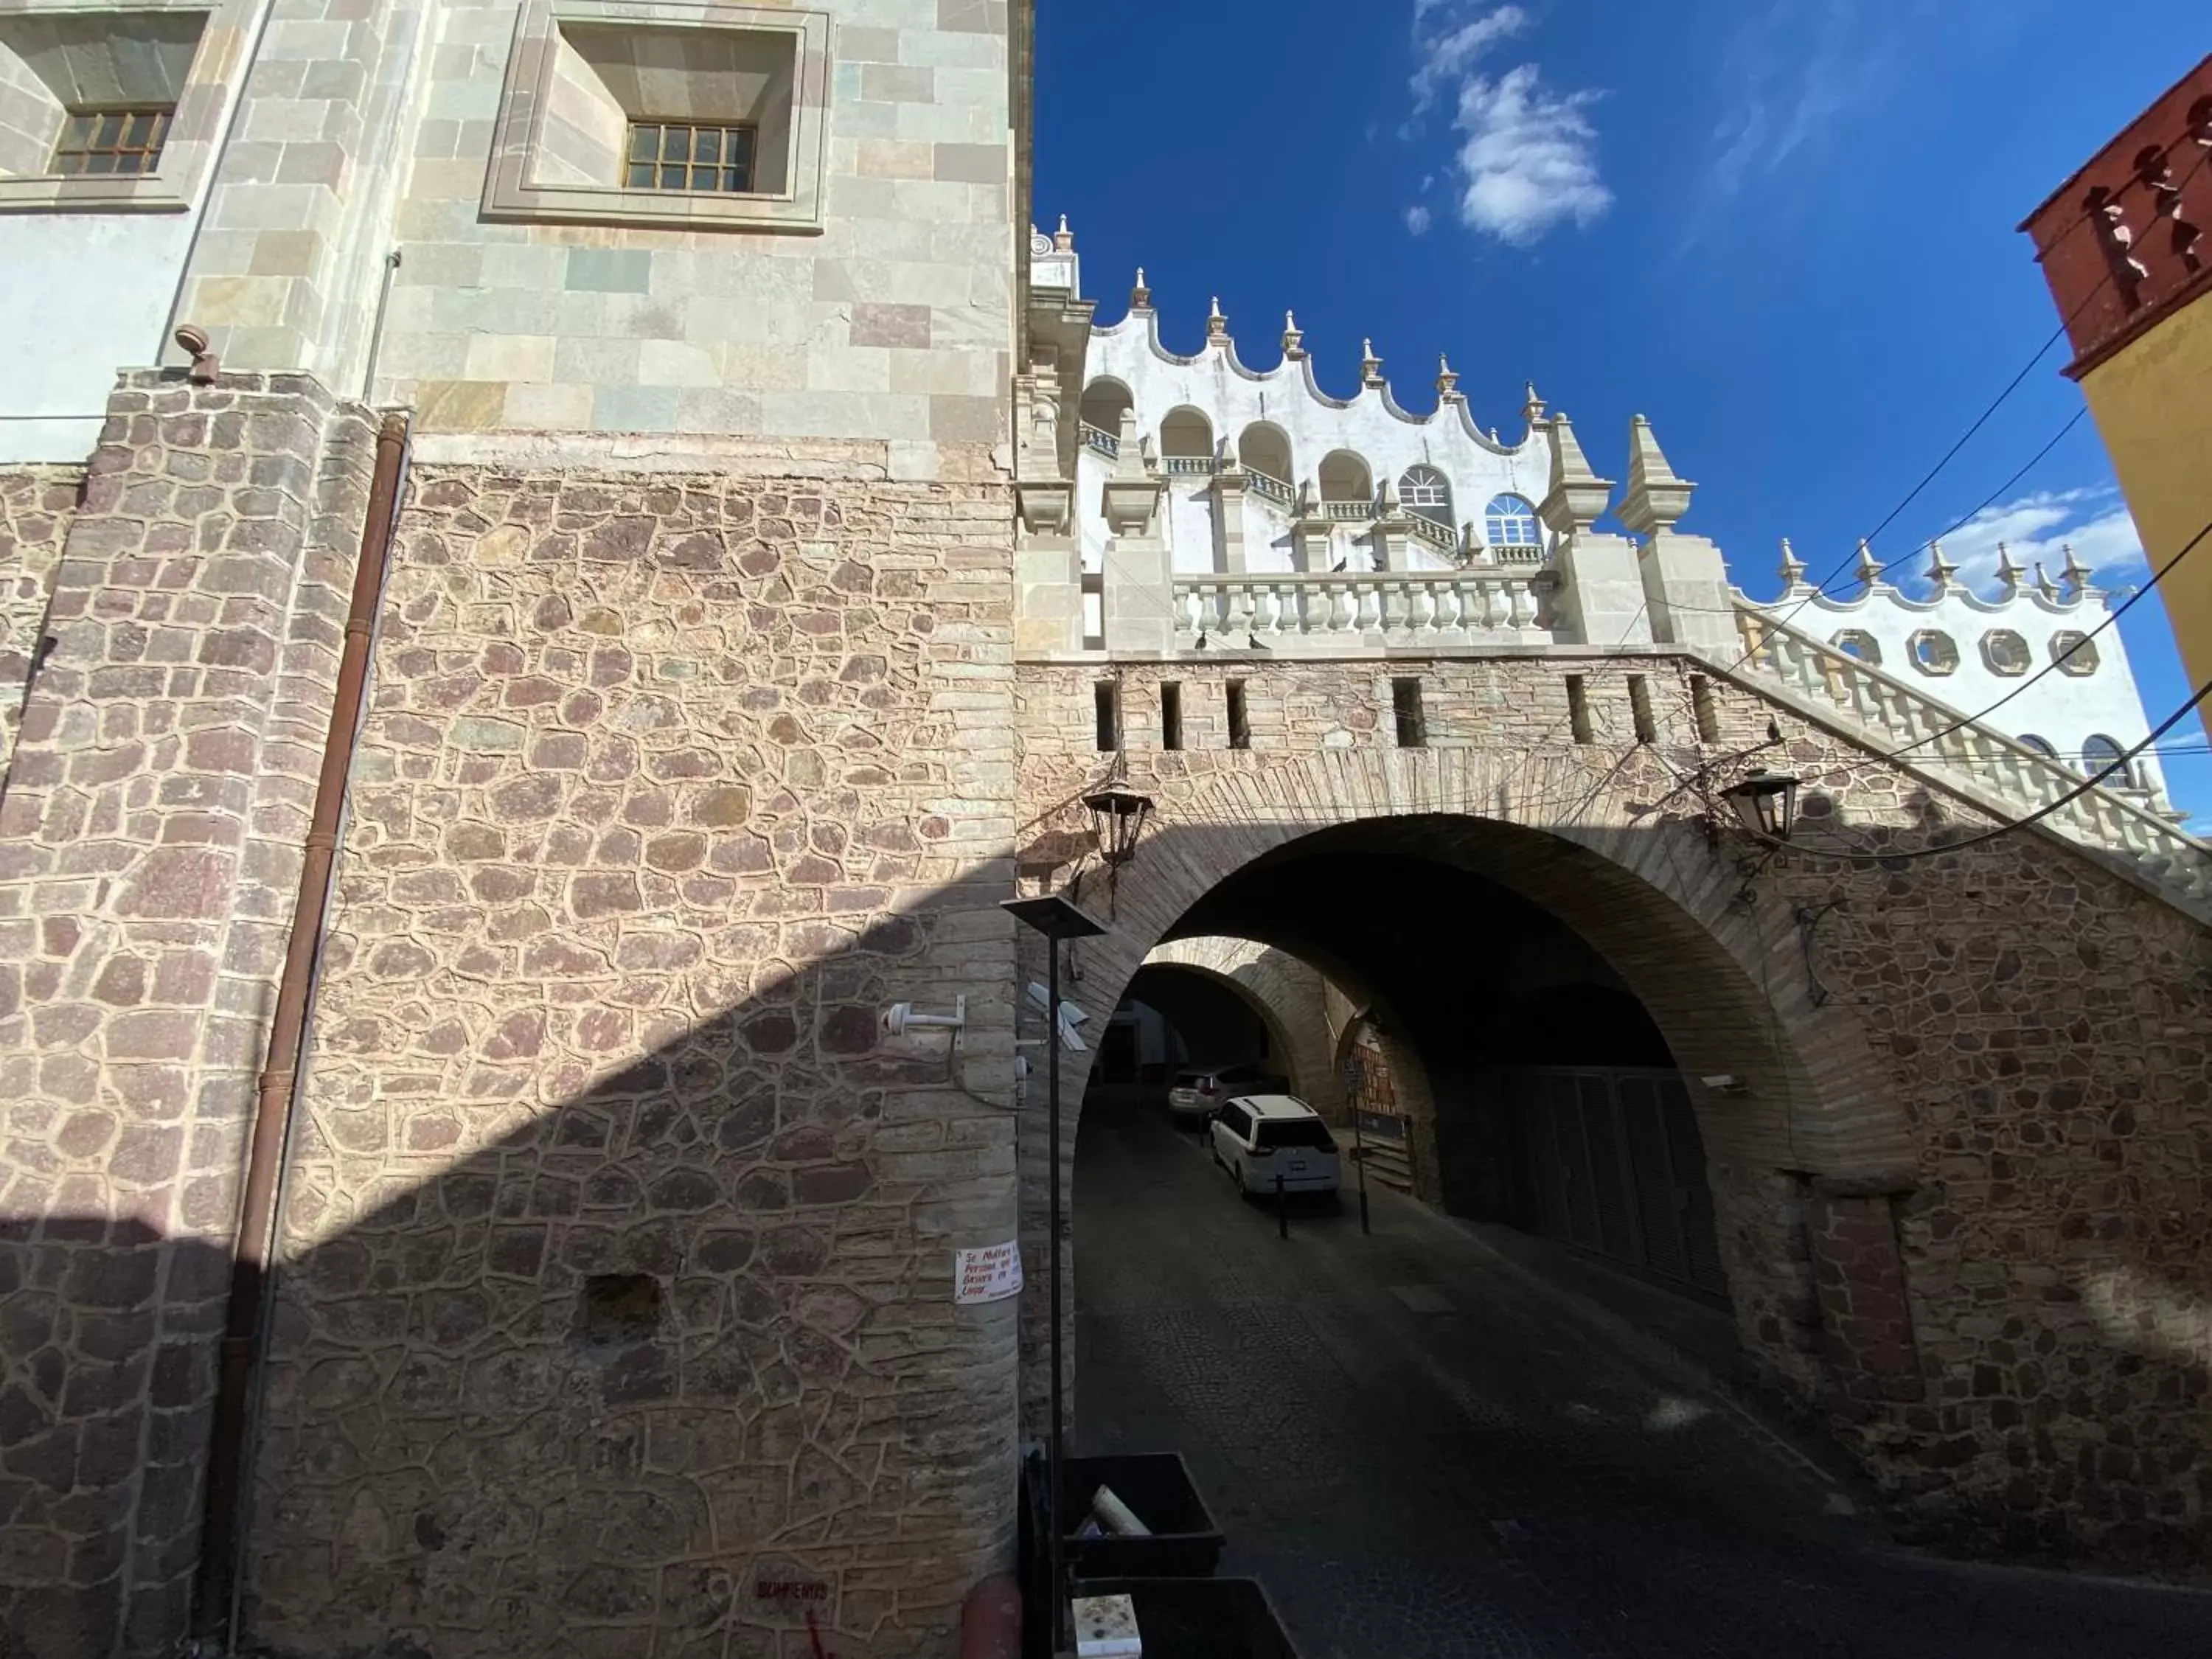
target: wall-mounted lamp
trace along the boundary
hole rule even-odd
[[[1794,830],[1800,780],[1795,775],[1769,772],[1764,769],[1754,769],[1738,782],[1722,792],[1746,830],[1756,838],[1770,843],[1788,842]]]
[[[1081,804],[1090,814],[1099,855],[1108,872],[1109,919],[1117,919],[1116,899],[1120,871],[1134,859],[1142,831],[1154,807],[1153,799],[1135,790],[1117,776],[1098,789],[1082,797]]]

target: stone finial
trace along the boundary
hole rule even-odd
[[[1060,217],[1057,229],[1052,239],[1055,252],[1073,252],[1075,246],[1074,236],[1071,230],[1066,215],[1061,214]]]
[[[1589,530],[1608,507],[1615,483],[1596,476],[1575,435],[1567,416],[1563,411],[1551,416],[1547,424],[1552,451],[1549,489],[1538,511],[1544,522],[1558,534],[1569,535]]]
[[[1363,357],[1360,364],[1362,387],[1378,389],[1385,386],[1382,361],[1376,355],[1370,339],[1363,339]]]
[[[1281,340],[1283,356],[1286,362],[1303,361],[1308,355],[1304,345],[1304,334],[1296,323],[1294,313],[1286,310],[1284,331]]]
[[[1632,534],[1645,536],[1668,532],[1688,510],[1695,485],[1676,475],[1658,445],[1647,417],[1640,414],[1632,416],[1630,435],[1631,462],[1627,490],[1618,515]]]
[[[1130,295],[1129,307],[1132,312],[1149,311],[1152,307],[1152,294],[1146,283],[1145,268],[1139,267],[1136,270],[1135,282]]]
[[[1319,499],[1314,479],[1308,477],[1300,483],[1297,498],[1297,510],[1299,517],[1310,519],[1317,517],[1319,514]]]
[[[1148,456],[1149,440],[1139,434],[1137,416],[1133,407],[1125,407],[1121,412],[1114,476],[1120,478],[1142,478],[1150,470]]]
[[[2061,598],[2059,586],[2050,577],[2043,561],[2037,561],[2034,566],[2035,586],[2039,595],[2047,601],[2056,603]]]
[[[1217,295],[1212,298],[1206,325],[1206,336],[1209,344],[1226,345],[1230,340],[1228,322]]]
[[[2082,563],[2069,541],[2063,545],[2064,562],[2062,570],[2063,576],[2074,588],[2075,597],[2080,597],[2088,590],[2094,573],[2093,568]]]
[[[1435,383],[1440,403],[1457,404],[1464,402],[1464,397],[1457,391],[1460,378],[1449,363],[1448,356],[1440,354],[1438,375]]]
[[[1887,567],[1883,562],[1875,558],[1869,540],[1861,538],[1857,548],[1855,573],[1860,582],[1870,591],[1878,582]]]
[[[1948,592],[1959,568],[1945,556],[1939,539],[1929,544],[1929,560],[1927,576],[1939,595]]]
[[[2024,569],[2014,558],[2007,544],[2000,542],[1998,545],[1999,560],[1996,568],[1996,574],[2007,590],[2008,597],[2016,595],[2021,588],[2025,573]]]
[[[1235,443],[1225,435],[1217,443],[1216,468],[1217,477],[1228,476],[1241,476],[1243,470]]]
[[[1785,537],[1781,539],[1781,561],[1778,573],[1786,588],[1794,588],[1803,581],[1808,567],[1795,553],[1790,539]]]
[[[1385,519],[1395,519],[1401,515],[1402,504],[1395,477],[1386,473],[1380,491],[1380,516]]]
[[[1540,396],[1532,380],[1526,383],[1524,404],[1521,411],[1525,422],[1532,428],[1540,424],[1545,418],[1547,406]]]

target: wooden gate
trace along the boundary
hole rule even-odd
[[[1597,1252],[1651,1274],[1724,1299],[1728,1291],[1718,1256],[1714,1215],[1701,1140],[1681,1078],[1672,1071],[1614,1068],[1528,1067],[1498,1073],[1512,1127],[1520,1223],[1529,1231]]]

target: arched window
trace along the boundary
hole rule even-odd
[[[2100,660],[2095,641],[2084,633],[2069,630],[2054,634],[2049,644],[2054,661],[2061,672],[2075,677],[2087,676],[2096,672]]]
[[[1957,645],[1948,634],[1937,629],[1924,629],[1913,634],[1908,644],[1909,653],[1915,666],[1925,673],[1938,676],[1948,675],[1956,670],[1959,661]]]
[[[2032,654],[2027,641],[2021,635],[2012,629],[1992,629],[1984,635],[1981,646],[1984,659],[1991,671],[2001,675],[2016,677],[2025,673],[2032,663]]]
[[[2039,735],[2029,733],[2021,733],[2016,739],[2020,745],[2048,760],[2057,761],[2057,756],[2056,749],[2048,740]]]
[[[1351,451],[1337,450],[1324,457],[1318,473],[1322,501],[1371,504],[1375,495],[1371,471],[1362,458]]]
[[[1402,505],[1409,511],[1449,531],[1455,529],[1451,488],[1446,476],[1432,466],[1417,465],[1407,470],[1400,479],[1399,492]]]
[[[1883,659],[1880,644],[1872,635],[1862,629],[1843,629],[1832,636],[1832,643],[1837,650],[1869,665],[1880,667]]]
[[[1121,413],[1133,406],[1133,397],[1126,384],[1109,377],[1101,377],[1086,386],[1079,404],[1079,419],[1084,444],[1110,457],[1117,453]]]
[[[1169,412],[1160,428],[1159,446],[1164,470],[1170,473],[1212,471],[1214,453],[1212,423],[1202,411],[1185,404]]]
[[[2109,787],[2129,787],[2134,783],[2132,770],[2124,760],[2125,750],[2114,738],[2103,734],[2094,734],[2084,742],[2081,769],[2085,775],[2094,778],[2109,768],[2118,765],[2119,769],[2104,781]]]
[[[1268,422],[1257,422],[1245,428],[1238,442],[1238,460],[1244,469],[1288,487],[1295,483],[1292,449],[1288,436],[1280,428]]]
[[[1486,508],[1484,521],[1486,543],[1495,557],[1510,561],[1514,554],[1540,556],[1542,545],[1539,522],[1534,505],[1517,495],[1504,494],[1492,498]]]

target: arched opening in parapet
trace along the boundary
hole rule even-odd
[[[1133,407],[1133,397],[1128,386],[1112,377],[1100,377],[1086,386],[1079,405],[1079,416],[1081,426],[1109,441],[1118,441],[1122,415]]]
[[[1161,455],[1167,460],[1211,461],[1213,456],[1213,428],[1208,417],[1200,410],[1186,405],[1170,411],[1161,424],[1159,443]]]
[[[1321,463],[1318,477],[1321,498],[1325,501],[1369,503],[1374,500],[1375,491],[1371,471],[1364,458],[1346,449],[1331,452]]]
[[[1294,453],[1288,434],[1272,422],[1261,422],[1246,427],[1238,441],[1238,459],[1243,467],[1289,487],[1296,484]]]

